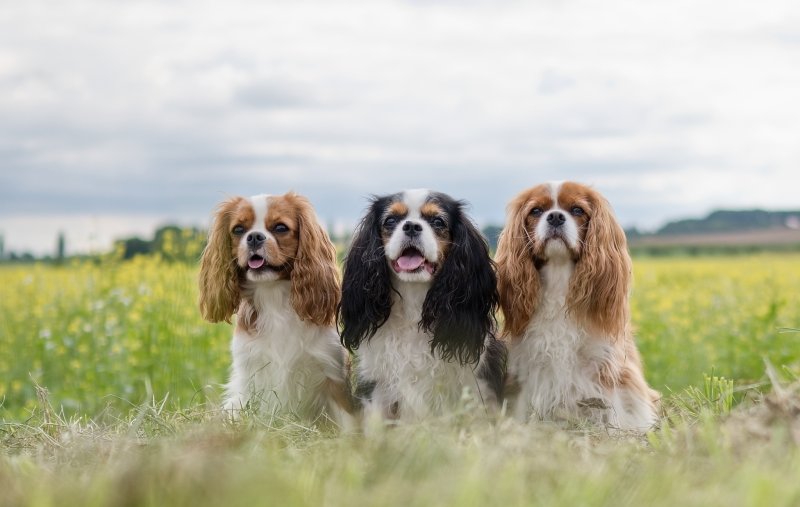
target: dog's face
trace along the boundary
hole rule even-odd
[[[291,302],[300,318],[318,325],[329,325],[333,323],[339,298],[339,285],[334,246],[319,223],[310,203],[306,198],[291,192],[280,196],[258,195],[250,198],[236,197],[224,201],[218,208],[201,262],[200,285],[200,306],[204,317],[213,322],[228,321],[241,302],[243,285],[267,284],[287,279],[291,285]]]
[[[373,336],[387,321],[392,311],[398,282],[429,283],[419,321],[412,323],[432,335],[431,348],[447,360],[454,358],[464,363],[475,363],[482,352],[486,336],[493,331],[494,321],[493,313],[497,303],[496,278],[486,242],[464,210],[464,203],[442,193],[425,190],[408,190],[395,194],[375,197],[357,230],[345,261],[342,301],[339,311],[343,343],[352,350]]]
[[[594,192],[586,186],[571,182],[561,183],[550,183],[537,186],[521,196],[518,204],[527,211],[525,218],[525,234],[532,239],[533,254],[537,259],[546,260],[552,257],[570,256],[575,261],[581,256],[593,208],[597,206],[593,197]]]
[[[230,213],[228,229],[232,251],[231,255],[248,280],[254,282],[264,282],[289,278],[298,253],[299,239],[298,217],[299,213],[296,203],[286,196],[272,196],[261,195],[236,201]]]
[[[386,258],[395,277],[402,281],[415,282],[429,282],[435,276],[446,258],[452,239],[451,225],[454,219],[448,210],[454,205],[451,199],[443,194],[433,193],[427,190],[410,190],[390,196],[381,211],[381,237]]]
[[[608,202],[600,193],[587,186],[573,182],[554,182],[540,185],[524,191],[512,200],[508,207],[508,220],[498,242],[497,259],[500,297],[505,319],[505,333],[520,337],[543,297],[540,268],[554,262],[558,264],[572,263],[574,270],[570,278],[568,304],[572,315],[609,335],[618,336],[624,333],[627,323],[627,294],[630,275],[630,262],[624,232],[616,220]]]

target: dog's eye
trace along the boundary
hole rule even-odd
[[[431,222],[431,223],[435,228],[442,229],[446,227],[446,223],[443,219],[439,217],[435,217]]]
[[[541,208],[537,207],[531,211],[531,215],[535,217],[539,217],[543,214],[543,210]]]
[[[232,233],[237,236],[240,236],[244,234],[246,230],[244,226],[240,225],[238,225],[233,228]]]
[[[383,225],[387,228],[390,228],[395,226],[397,222],[397,218],[389,216],[391,217],[386,218]]]
[[[585,212],[582,208],[578,206],[575,206],[571,208],[571,214],[574,216],[583,216]]]
[[[289,231],[289,227],[282,223],[279,223],[273,227],[273,232],[278,233],[284,233]]]

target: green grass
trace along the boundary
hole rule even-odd
[[[37,266],[0,267],[0,506],[126,505],[314,505],[504,505],[800,505],[800,427],[800,343],[799,254],[726,258],[636,259],[633,315],[649,382],[666,394],[662,427],[645,436],[609,435],[597,428],[561,428],[546,424],[520,425],[505,418],[487,420],[466,409],[444,418],[363,435],[336,435],[327,425],[247,417],[234,425],[220,417],[215,404],[229,364],[230,327],[203,323],[195,308],[195,267],[152,259],[59,267]]]
[[[594,428],[561,429],[547,424],[521,425],[508,419],[490,421],[469,416],[399,427],[367,435],[336,435],[292,421],[243,420],[233,426],[218,419],[213,411],[165,411],[159,403],[142,404],[127,419],[103,426],[62,420],[44,404],[27,425],[1,425],[4,455],[0,460],[0,505],[62,506],[66,505],[319,506],[390,505],[418,506],[543,505],[623,506],[796,505],[800,498],[797,412],[800,400],[794,388],[784,387],[781,394],[723,415],[703,397],[669,405],[664,428],[645,437],[610,436]]]

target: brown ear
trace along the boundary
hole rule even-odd
[[[292,292],[291,297],[292,304],[299,317],[320,326],[334,326],[336,310],[340,299],[339,272],[337,268],[335,248],[328,236],[317,220],[310,202],[304,197],[294,194],[286,195],[295,202],[298,215],[299,241],[298,250],[291,275]]]
[[[505,319],[503,336],[520,336],[527,326],[538,304],[540,295],[540,282],[539,275],[534,263],[533,253],[534,241],[526,227],[527,209],[527,194],[520,194],[507,207],[508,220],[500,236],[496,256],[498,287],[501,308]]]
[[[613,338],[623,336],[627,329],[628,321],[628,293],[631,274],[631,262],[624,233],[614,216],[609,203],[601,196],[593,191],[590,196],[593,212],[588,222],[580,257],[570,282],[568,307],[571,313],[585,324]]]
[[[217,209],[215,218],[209,233],[208,242],[202,254],[199,279],[199,306],[203,318],[211,322],[225,321],[230,323],[231,316],[236,312],[240,301],[240,293],[237,264],[233,254],[231,239],[229,230],[231,218],[237,207],[243,199],[236,197],[221,203]]]

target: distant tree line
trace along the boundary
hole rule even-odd
[[[680,234],[707,234],[746,231],[762,229],[800,229],[800,211],[728,210],[713,211],[705,218],[681,220],[670,222],[654,232],[642,232],[634,228],[626,230],[629,239],[639,239],[656,236],[668,236]],[[197,262],[205,246],[207,231],[197,228],[190,228],[173,225],[167,225],[157,229],[151,240],[133,236],[115,241],[112,252],[101,254],[124,260],[131,259],[139,255],[158,255],[167,261],[190,262]],[[41,261],[57,264],[67,259],[66,250],[67,238],[61,232],[56,239],[56,247],[53,254],[37,257],[30,253],[6,252],[4,238],[0,234],[0,262],[16,262],[23,263]],[[495,251],[502,226],[491,224],[481,229],[492,251]],[[350,241],[350,236],[339,237],[332,234],[333,240],[338,246],[341,257]],[[78,255],[70,258],[99,258],[101,255]]]
[[[6,252],[5,245],[4,236],[0,233],[0,263],[28,263],[36,261],[42,261],[52,263],[62,263],[67,257],[65,252],[66,248],[66,239],[64,233],[60,232],[57,237],[56,248],[53,255],[46,255],[38,257],[30,252],[20,252],[12,251]]]
[[[206,231],[196,228],[187,228],[174,225],[167,225],[156,230],[151,240],[134,237],[118,240],[114,243],[114,254],[125,261],[140,255],[159,255],[166,260],[195,262],[199,259],[206,242]]]
[[[15,263],[28,263],[36,261],[58,264],[67,259],[97,259],[110,256],[120,260],[129,260],[137,256],[157,255],[166,260],[180,262],[198,262],[207,241],[207,231],[192,227],[188,228],[175,225],[166,225],[157,229],[151,240],[138,237],[130,237],[116,240],[110,253],[90,255],[86,254],[66,256],[67,239],[63,233],[59,234],[56,240],[56,247],[53,255],[36,256],[29,252],[5,252],[4,238],[0,234],[0,262]],[[485,226],[483,231],[492,250],[496,249],[497,239],[502,228],[496,225]],[[332,235],[333,240],[339,248],[341,257],[350,240],[350,235],[340,237]]]

